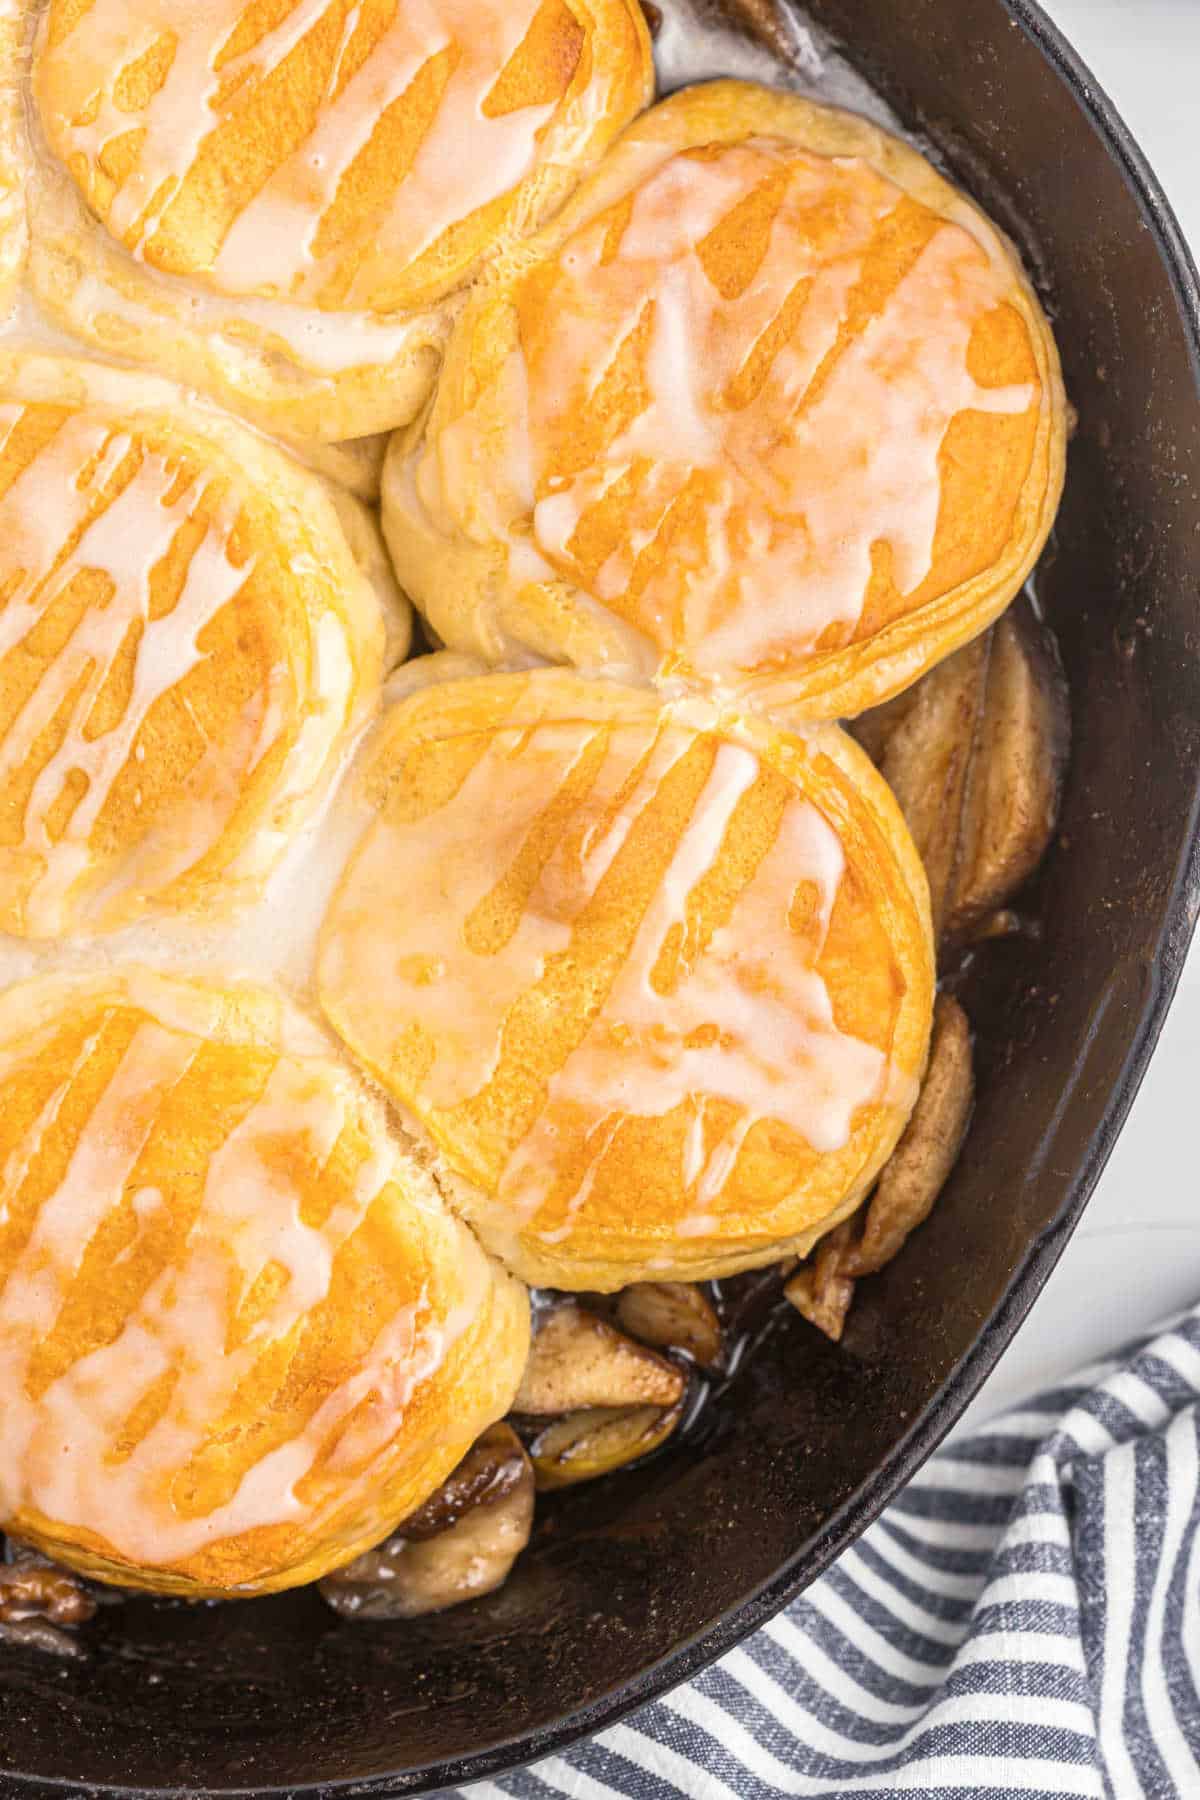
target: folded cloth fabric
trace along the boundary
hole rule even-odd
[[[1081,1795],[1106,1800],[1190,1800],[1200,1794],[1200,1318],[1198,1307],[1069,1383],[1040,1395],[936,1455],[861,1540],[769,1626],[684,1687],[564,1755],[466,1791],[475,1800],[503,1794],[529,1800],[685,1795],[698,1800],[764,1800],[784,1794],[825,1800],[870,1793],[1004,1800]]]

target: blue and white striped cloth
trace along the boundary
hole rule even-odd
[[[693,1800],[772,1800],[782,1795],[828,1800],[878,1793],[998,1800],[1085,1796],[1106,1800],[1196,1800],[1200,1785],[1200,1306],[1153,1336],[997,1420],[934,1457],[857,1545],[772,1624],[691,1683],[569,1753],[464,1791],[474,1800],[689,1796]]]

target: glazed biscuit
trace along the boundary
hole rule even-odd
[[[451,335],[436,396],[420,420],[393,438],[384,475],[384,525],[401,582],[447,646],[496,663],[531,654],[597,674],[727,692],[816,718],[847,717],[883,700],[986,626],[1021,587],[1050,529],[1062,484],[1067,413],[1053,337],[1010,243],[914,149],[851,114],[740,81],[720,81],[677,92],[630,127],[571,201],[535,239],[503,255],[471,296]]]
[[[711,1278],[802,1251],[863,1199],[910,1113],[926,1055],[934,980],[926,881],[891,793],[855,744],[833,725],[787,733],[749,713],[551,671],[475,678],[420,690],[386,717],[361,777],[374,817],[351,857],[321,932],[318,993],[330,1022],[427,1143],[439,1181],[487,1247],[526,1280],[571,1289],[614,1289],[649,1278]]]
[[[254,899],[379,702],[382,674],[407,648],[411,615],[394,584],[376,525],[361,504],[240,425],[159,379],[78,360],[5,349],[0,358],[0,929],[36,939],[111,928],[152,913],[227,914]]]
[[[0,1416],[0,1524],[63,1564],[111,1583],[197,1597],[254,1595],[314,1580],[373,1545],[439,1485],[480,1431],[508,1409],[528,1352],[528,1301],[451,1215],[321,1031],[266,989],[127,968],[107,975],[41,978],[0,996],[0,1189],[0,1354],[5,1400]]]

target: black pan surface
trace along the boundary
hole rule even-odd
[[[243,1604],[192,1608],[144,1599],[106,1610],[89,1633],[93,1653],[72,1663],[0,1646],[0,1790],[30,1800],[73,1788],[122,1792],[407,1794],[459,1782],[544,1755],[690,1676],[790,1600],[870,1521],[952,1424],[1012,1336],[1075,1226],[1138,1087],[1184,958],[1198,906],[1197,810],[1200,765],[1200,287],[1162,194],[1104,94],[1029,0],[812,0],[809,12],[1021,244],[1051,309],[1079,422],[1057,538],[1038,575],[1037,596],[1058,634],[1072,692],[1074,744],[1060,837],[1027,901],[1042,930],[989,946],[969,972],[962,997],[978,1030],[979,1107],[963,1157],[933,1216],[884,1275],[862,1287],[842,1348],[831,1347],[796,1316],[783,1317],[698,1435],[668,1456],[545,1504],[533,1545],[503,1591],[446,1615],[401,1626],[341,1623],[309,1592]],[[748,30],[771,30],[766,0],[740,0]]]

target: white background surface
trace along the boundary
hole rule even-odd
[[[1081,1224],[1021,1331],[957,1430],[1116,1346],[1119,1341],[1170,1311],[1200,1298],[1200,1190],[1195,1143],[1195,1119],[1200,1106],[1200,938],[1199,934],[1141,1093]],[[1159,177],[1194,249],[1200,255],[1200,0],[1042,0],[1117,105]]]

